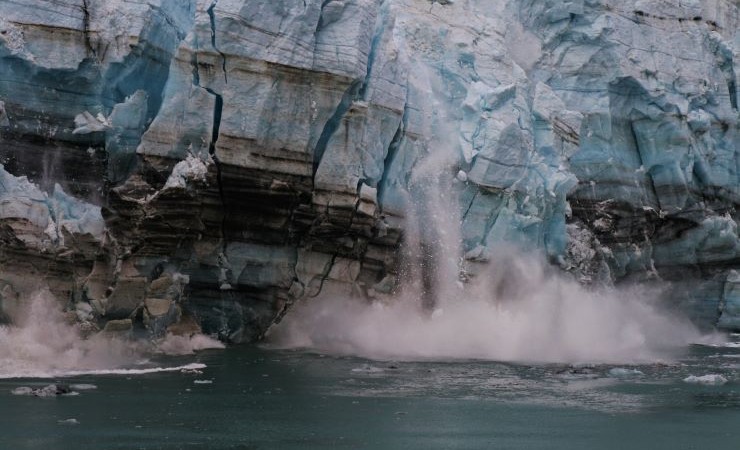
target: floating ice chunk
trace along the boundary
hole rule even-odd
[[[57,385],[49,385],[39,389],[34,389],[31,394],[38,397],[50,397],[58,395]]]
[[[691,375],[683,380],[684,382],[692,384],[713,385],[722,385],[728,382],[727,378],[719,374],[706,374],[708,375],[698,376]]]
[[[610,369],[608,373],[610,377],[623,378],[636,377],[644,375],[643,372],[636,369],[630,369],[618,367]]]
[[[77,419],[73,418],[68,418],[70,419],[59,420],[57,423],[61,425],[77,425],[80,423]]]
[[[71,391],[68,386],[62,385],[51,384],[44,387],[35,389],[28,387],[19,387],[11,391],[11,394],[16,395],[26,395],[40,397],[54,397],[60,395],[78,395],[78,393]]]
[[[354,368],[350,371],[358,373],[360,372],[365,373],[379,373],[384,372],[384,369],[370,365],[366,364],[365,364],[360,367],[356,368]]]
[[[97,389],[97,386],[93,384],[88,384],[83,383],[79,384],[74,384],[70,385],[70,389],[77,390],[92,390]]]
[[[22,386],[11,390],[11,394],[16,395],[32,395],[33,391],[33,389],[29,387],[25,386]]]
[[[204,380],[198,379],[193,381],[194,384],[211,384],[214,382],[211,380]]]
[[[457,173],[456,177],[459,181],[464,182],[466,182],[468,179],[467,173],[465,171],[461,170]]]

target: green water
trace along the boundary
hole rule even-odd
[[[377,362],[348,357],[325,356],[299,351],[280,351],[248,347],[203,352],[198,355],[157,361],[159,365],[177,365],[197,361],[207,364],[202,374],[174,372],[129,376],[80,376],[59,380],[20,379],[0,380],[0,449],[174,449],[178,448],[305,449],[345,448],[397,449],[740,449],[740,383],[736,375],[740,362],[740,349],[695,347],[677,364],[633,367],[644,374],[617,379],[609,366],[584,367],[512,365],[489,362],[464,361],[442,362]],[[55,381],[96,384],[97,389],[80,391],[80,395],[46,398],[12,395],[10,391],[20,386],[41,387]],[[688,375],[721,374],[729,380],[726,384],[706,386],[682,382]],[[80,423],[73,425],[58,422],[73,418]],[[194,380],[211,380],[212,384],[196,384]]]

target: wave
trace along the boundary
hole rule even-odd
[[[58,378],[93,375],[141,375],[164,372],[192,371],[201,370],[207,367],[204,363],[191,363],[190,364],[167,367],[154,367],[137,369],[133,368],[103,369],[79,370],[53,371],[29,372],[5,373],[0,373],[0,379],[27,378]]]
[[[611,289],[589,290],[575,282],[547,272],[535,259],[511,256],[506,263],[509,271],[516,267],[515,274],[498,281],[494,275],[480,277],[481,284],[456,287],[457,291],[439,299],[433,311],[424,311],[420,293],[413,289],[388,303],[369,302],[329,295],[298,303],[268,334],[268,346],[279,348],[309,348],[325,353],[348,354],[380,360],[430,360],[473,359],[544,363],[594,363],[633,364],[672,360],[692,343],[702,341],[703,337],[689,322],[656,304],[652,293],[641,289],[619,290]],[[491,265],[492,272],[501,269],[503,262]],[[502,290],[502,283],[513,284],[514,285]]]

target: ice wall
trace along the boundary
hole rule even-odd
[[[443,183],[463,245],[462,279],[474,277],[504,242],[537,253],[584,283],[616,283],[658,279],[673,282],[675,305],[690,309],[701,323],[736,328],[739,319],[733,287],[740,258],[737,205],[740,201],[740,159],[738,155],[739,7],[733,0],[610,1],[490,0],[192,0],[15,2],[0,0],[0,161],[20,189],[6,189],[3,199],[15,213],[0,217],[3,236],[1,280],[8,293],[22,291],[18,274],[31,267],[56,287],[51,291],[72,304],[89,304],[97,320],[129,320],[156,334],[168,329],[190,332],[198,327],[232,341],[256,340],[295,301],[329,293],[374,298],[390,295],[409,271],[399,249],[405,242],[432,297],[435,289],[434,269],[443,260],[434,218],[424,216],[431,183]],[[67,206],[64,229],[85,239],[61,237],[72,253],[48,249],[59,243],[38,233],[50,213],[39,205],[51,198]],[[101,207],[102,226],[83,212]]]

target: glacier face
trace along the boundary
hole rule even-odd
[[[0,0],[0,240],[0,290],[3,304],[15,302],[32,287],[26,273],[43,279],[60,299],[89,306],[100,321],[133,318],[159,324],[149,332],[198,327],[232,341],[257,340],[293,301],[326,293],[374,297],[392,293],[404,269],[398,251],[409,231],[418,228],[423,248],[433,247],[434,230],[425,230],[423,214],[410,217],[411,206],[427,203],[429,178],[442,179],[460,212],[460,238],[472,272],[504,243],[539,252],[584,283],[662,279],[673,283],[675,300],[705,323],[738,329],[737,269],[740,262],[737,207],[740,202],[740,159],[738,152],[740,9],[734,0],[504,0],[303,0],[68,0],[23,3]]]

